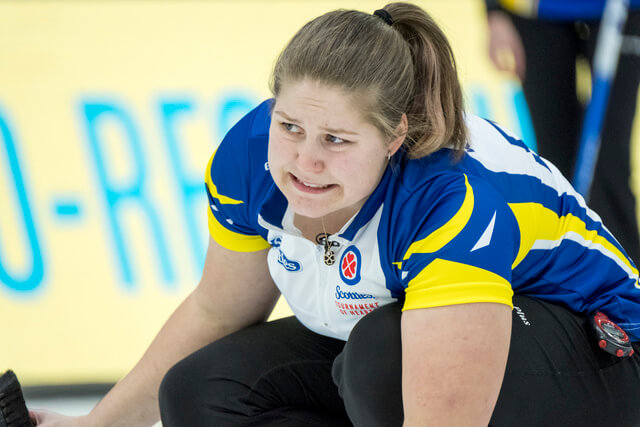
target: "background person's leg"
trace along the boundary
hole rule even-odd
[[[251,327],[232,334],[204,347],[175,365],[166,375],[160,388],[159,398],[162,422],[165,427],[176,426],[255,426],[259,425],[298,426],[337,426],[350,425],[336,387],[331,378],[331,367],[334,359],[344,346],[344,342],[315,334],[303,326],[295,318],[291,317]]]
[[[586,324],[586,317],[574,314],[563,307],[538,300],[516,295],[514,299],[512,338],[504,381],[490,425],[496,427],[583,426],[637,426],[640,419],[640,395],[637,391],[640,386],[640,357],[637,353],[630,358],[620,359],[599,349]]]
[[[580,46],[580,42],[573,24],[527,19],[511,15],[514,24],[522,40],[526,58],[526,71],[522,86],[535,131],[538,153],[555,164],[568,180],[572,180],[583,110],[576,93],[576,59]]]
[[[640,262],[640,241],[636,213],[636,199],[631,186],[631,143],[632,129],[636,112],[638,89],[640,82],[640,50],[631,46],[640,44],[640,12],[636,11],[629,14],[625,28],[626,43],[621,52],[615,78],[611,88],[610,97],[603,124],[600,151],[591,189],[589,205],[602,217],[604,223],[636,263]],[[597,33],[594,28],[590,49],[592,55]]]

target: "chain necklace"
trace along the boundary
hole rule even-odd
[[[324,225],[323,216],[321,219],[323,229],[323,233],[319,233],[316,237],[316,242],[324,247],[324,263],[328,266],[332,266],[335,262],[335,254],[331,248],[335,246],[339,246],[339,243],[335,241],[330,241],[329,238],[331,235],[327,233]]]

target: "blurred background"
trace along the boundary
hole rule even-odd
[[[86,413],[106,390],[134,365],[169,314],[197,283],[203,263],[207,239],[204,169],[212,152],[233,123],[269,94],[267,81],[276,56],[298,28],[313,17],[335,8],[353,8],[371,12],[385,4],[373,1],[282,1],[274,0],[198,1],[0,0],[0,332],[0,370],[13,369],[21,381],[30,404],[71,413]],[[502,123],[535,149],[535,138],[519,82],[496,71],[488,60],[486,17],[481,0],[434,0],[417,2],[433,15],[452,41],[469,111]],[[285,304],[278,305],[273,317],[289,314]],[[636,120],[634,143],[640,139]]]

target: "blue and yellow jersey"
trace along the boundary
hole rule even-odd
[[[529,18],[537,18],[547,20],[565,21],[584,20],[596,20],[602,18],[606,0],[485,0],[486,5],[488,10],[494,10],[500,8],[508,11],[514,14]],[[636,10],[640,9],[640,0],[629,0],[630,10]]]
[[[358,319],[380,306],[400,299],[405,310],[478,302],[490,302],[510,305],[513,291],[564,305],[577,312],[604,311],[636,340],[640,338],[640,293],[637,270],[617,241],[553,165],[536,155],[519,140],[493,122],[467,115],[470,140],[465,157],[457,162],[446,148],[422,159],[410,160],[396,154],[380,183],[357,214],[332,239],[337,260],[333,266],[324,264],[322,247],[302,237],[293,224],[293,212],[270,176],[267,158],[270,101],[266,101],[242,119],[224,139],[209,163],[205,179],[210,202],[209,226],[212,237],[226,248],[243,252],[267,249],[270,273],[298,320],[320,334],[345,339]]]

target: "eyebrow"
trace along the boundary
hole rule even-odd
[[[320,127],[329,133],[334,134],[338,134],[355,135],[353,136],[360,135],[356,132],[338,128],[333,129],[335,128]],[[274,113],[281,115],[285,119],[295,124],[301,123],[300,121],[293,118],[289,116],[281,110],[274,110]]]

